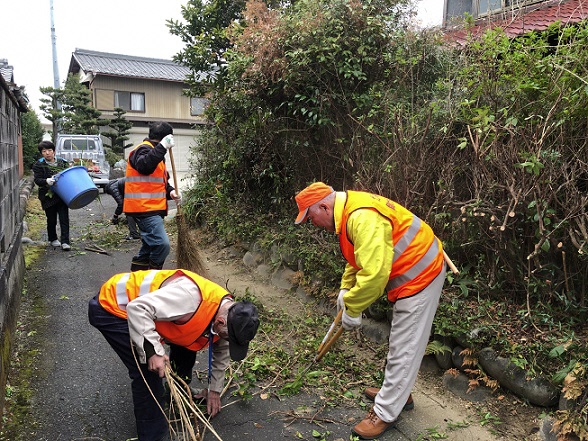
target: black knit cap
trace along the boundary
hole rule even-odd
[[[241,361],[246,357],[250,341],[253,339],[259,326],[259,321],[257,309],[251,302],[243,301],[245,302],[235,302],[233,306],[229,309],[227,323],[229,338],[229,350],[231,359],[235,361]]]

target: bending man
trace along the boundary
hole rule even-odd
[[[221,410],[220,393],[223,387],[225,372],[231,359],[238,361],[245,358],[249,344],[256,334],[259,323],[257,308],[250,302],[235,302],[226,290],[214,283],[190,271],[179,270],[139,271],[115,275],[102,286],[98,295],[89,302],[89,322],[100,331],[128,369],[131,385],[136,423],[139,441],[163,441],[169,436],[167,420],[161,409],[164,391],[162,379],[166,366],[174,357],[173,347],[181,348],[194,354],[208,346],[212,357],[209,367],[209,388],[203,391],[202,397],[207,399],[207,411],[212,418]],[[191,372],[180,372],[181,377],[191,377],[193,361],[183,365]],[[169,358],[166,354],[162,340],[173,345]],[[185,361],[185,354],[181,354],[180,359]]]
[[[435,237],[430,227],[401,205],[378,195],[357,191],[335,192],[333,188],[321,182],[311,184],[295,196],[299,211],[295,224],[310,220],[314,226],[321,227],[338,235],[342,253],[347,263],[342,279],[337,303],[339,309],[343,309],[342,322],[345,329],[349,330],[360,326],[362,312],[385,292],[393,305],[393,315],[389,338],[389,350],[383,383],[380,389],[368,388],[365,395],[374,397],[374,405],[366,417],[353,428],[353,433],[363,439],[375,439],[395,425],[396,420],[403,409],[412,407],[411,390],[415,383],[420,365],[426,348],[445,277],[445,267],[441,242]]]

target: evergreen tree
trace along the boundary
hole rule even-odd
[[[182,9],[182,13],[185,23],[168,19],[167,24],[171,34],[181,37],[184,42],[191,42],[175,56],[175,60],[191,67],[192,73],[186,78],[194,97],[201,95],[205,92],[206,83],[211,82],[222,83],[225,73],[226,65],[225,54],[228,48],[232,47],[227,31],[232,24],[236,23],[242,19],[242,13],[245,7],[245,0],[190,0]],[[200,75],[203,71],[211,75]]]
[[[62,132],[73,134],[99,134],[99,126],[107,124],[107,120],[100,119],[101,112],[91,105],[91,92],[81,83],[76,75],[70,74],[66,80],[62,104],[63,117],[62,124]]]
[[[70,74],[67,79],[63,89],[57,89],[50,87],[40,88],[41,92],[48,97],[40,99],[43,104],[40,107],[44,113],[46,118],[53,122],[53,139],[55,140],[57,131],[70,134],[98,134],[100,125],[106,125],[108,121],[100,118],[101,112],[91,106],[91,93],[78,79],[76,75]],[[59,102],[62,108],[57,107]],[[58,129],[58,125],[62,126]]]
[[[110,140],[110,146],[113,152],[119,154],[124,154],[124,149],[132,146],[132,143],[124,144],[130,137],[128,136],[132,127],[132,123],[125,118],[126,111],[119,107],[114,109],[113,119],[107,125],[113,130],[103,133],[102,135]]]
[[[59,125],[63,117],[63,113],[61,109],[61,102],[63,98],[64,90],[62,89],[56,89],[52,87],[40,87],[40,92],[46,96],[40,99],[41,104],[40,109],[43,113],[46,119],[52,122],[52,140],[55,144],[57,134],[59,131]]]
[[[29,170],[38,157],[38,152],[37,147],[38,143],[42,141],[44,130],[36,113],[30,107],[28,112],[22,114],[21,119],[21,124],[23,148],[23,164],[25,170]]]

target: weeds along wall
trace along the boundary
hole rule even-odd
[[[19,148],[20,122],[19,112],[27,111],[13,94],[7,83],[0,76],[0,183],[0,249],[0,309],[1,313],[0,318],[0,389],[4,390],[6,384],[15,326],[19,308],[21,291],[25,268],[21,240],[23,232],[23,219],[25,210],[26,196],[21,202],[21,173],[22,167],[21,160],[22,153]],[[4,408],[4,393],[0,397],[0,409]]]

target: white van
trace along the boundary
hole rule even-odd
[[[93,180],[96,186],[103,188],[108,184],[110,173],[110,167],[105,157],[104,147],[100,135],[94,135],[58,134],[56,142],[56,156],[67,160],[71,166],[85,166],[88,170],[89,175]]]

